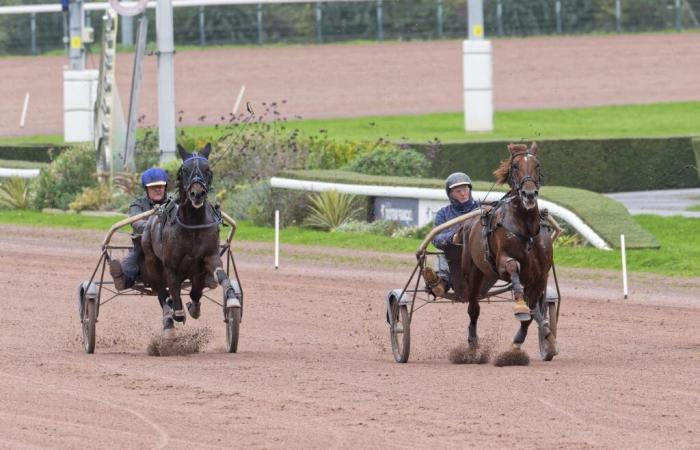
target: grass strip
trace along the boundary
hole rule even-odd
[[[418,115],[372,116],[354,118],[291,120],[284,125],[290,130],[299,129],[303,136],[318,136],[323,129],[331,139],[377,141],[380,137],[391,141],[426,142],[436,138],[443,142],[468,142],[472,141],[562,139],[686,136],[700,135],[700,121],[696,120],[700,113],[700,102],[679,102],[565,109],[544,109],[494,112],[495,131],[487,133],[465,133],[462,112],[441,113]],[[197,139],[216,140],[226,131],[225,127],[205,126],[182,126],[178,131]],[[21,136],[0,138],[0,145],[40,143],[62,144],[63,139],[61,135]]]

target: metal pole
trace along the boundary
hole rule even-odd
[[[622,32],[621,21],[621,0],[616,0],[615,5],[616,26],[616,30],[618,34]]]
[[[274,221],[275,228],[274,243],[274,261],[275,269],[279,269],[279,237],[280,219],[279,210],[275,210]]]
[[[171,0],[157,0],[156,11],[156,27],[158,54],[158,114],[160,159],[162,163],[175,159],[176,141],[174,91],[174,51],[173,24],[173,9]]]
[[[679,33],[680,32],[682,31],[682,27],[681,6],[681,0],[675,0],[675,13],[676,29]]]
[[[37,52],[36,37],[36,13],[32,13],[30,14],[30,18],[31,48],[31,54],[36,54]]]
[[[483,13],[483,0],[468,0],[468,36],[469,40],[484,40]]]
[[[258,44],[261,45],[264,43],[263,28],[263,7],[261,3],[258,3],[257,8],[257,26],[258,40]]]
[[[443,0],[437,0],[437,32],[438,38],[443,38],[444,33],[443,16]]]
[[[137,121],[140,99],[140,91],[143,67],[143,59],[145,54],[148,25],[148,19],[144,13],[139,20],[133,70],[127,125],[127,131],[123,165],[131,171],[135,171],[135,157],[134,152],[135,148]]]
[[[500,0],[497,4],[497,10],[496,8],[497,18],[497,30],[498,36],[502,37],[504,35],[503,28],[503,15],[502,4]]]
[[[82,41],[82,36],[84,19],[83,4],[83,0],[75,0],[69,4],[69,33],[70,37],[69,44],[69,66],[70,70],[85,70],[85,53]]]
[[[205,8],[203,5],[199,7],[199,22],[200,46],[205,46],[206,44],[205,27]]]
[[[133,16],[122,16],[120,20],[121,24],[121,40],[122,46],[129,48],[133,47],[134,43],[133,34]]]
[[[562,29],[561,8],[561,2],[558,0],[555,3],[556,26],[557,34],[561,34],[562,33]]]
[[[316,33],[316,38],[318,43],[323,43],[322,28],[322,3],[319,1],[317,1],[315,7],[315,11]]]
[[[383,24],[383,0],[377,0],[376,8],[377,28],[377,37],[380,41],[384,39]]]

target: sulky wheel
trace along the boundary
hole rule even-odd
[[[545,299],[542,299],[538,306],[542,315],[543,319],[549,321],[549,329],[555,338],[556,337],[557,331],[557,307],[556,303],[549,302]],[[539,344],[540,358],[544,361],[551,361],[557,353],[556,346],[547,339],[542,327],[539,327]]]
[[[398,300],[393,300],[391,310],[392,317],[390,329],[390,335],[393,353],[396,362],[401,363],[405,363],[409,360],[410,346],[410,317],[407,305],[400,305]]]
[[[238,344],[240,323],[241,321],[241,307],[228,307],[226,310],[226,328],[227,350],[230,353],[236,353]]]
[[[89,354],[94,353],[96,336],[97,307],[95,299],[84,299],[84,313],[82,319],[82,339],[85,352]]]

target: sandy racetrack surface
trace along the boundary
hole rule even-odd
[[[203,115],[205,123],[219,123],[232,109],[241,86],[246,85],[245,98],[261,113],[261,102],[288,102],[280,111],[290,118],[296,115],[306,118],[412,114],[463,111],[461,40],[400,43],[393,42],[358,45],[332,44],[328,45],[214,49],[177,52],[175,59],[176,111],[182,111],[183,124],[197,124]],[[700,70],[700,33],[606,36],[548,37],[493,40],[494,102],[496,110],[579,107],[584,106],[700,100],[696,77]],[[63,130],[62,67],[68,62],[64,56],[5,58],[0,65],[0,98],[4,99],[0,113],[0,135],[33,134],[60,134]],[[152,55],[145,60],[141,107],[148,126],[157,124],[156,81],[156,58]],[[133,55],[124,53],[119,56],[116,68],[118,84],[125,107],[128,97]],[[25,127],[18,128],[26,92],[32,94]],[[99,57],[95,55],[88,58],[88,67],[98,68]]]
[[[240,244],[236,251],[246,299],[238,354],[224,353],[225,331],[219,307],[206,302],[200,320],[189,320],[182,330],[211,330],[211,342],[198,354],[167,357],[147,356],[146,347],[159,330],[160,312],[154,297],[119,298],[101,307],[95,355],[86,355],[80,346],[76,293],[79,282],[87,278],[96,261],[102,233],[0,226],[0,286],[4,311],[0,331],[0,448],[290,448],[508,447],[533,448],[699,448],[698,372],[700,355],[698,279],[675,279],[639,275],[631,277],[631,300],[622,301],[617,273],[560,269],[564,297],[559,326],[560,353],[551,363],[538,360],[536,329],[532,328],[525,347],[532,360],[529,366],[499,368],[492,365],[451,365],[447,353],[465,339],[467,308],[463,305],[432,305],[417,312],[412,327],[412,352],[409,364],[394,364],[383,314],[383,297],[388,288],[399,287],[409,272],[412,255],[383,255],[377,253],[283,247],[281,270],[272,269],[270,244]],[[483,305],[480,326],[481,340],[494,342],[497,349],[505,348],[517,327],[507,304]]]

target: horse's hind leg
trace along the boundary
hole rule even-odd
[[[195,277],[192,281],[192,285],[190,293],[190,297],[192,301],[187,303],[187,309],[190,315],[194,319],[199,319],[201,311],[200,306],[201,306],[200,301],[202,294],[204,281],[204,277]]]
[[[163,313],[163,332],[162,334],[164,338],[172,338],[174,335],[174,329],[173,310],[171,306],[168,301],[168,295],[167,290],[163,289],[158,291],[158,299],[162,309]]]
[[[227,307],[241,307],[240,301],[238,299],[235,291],[226,273],[223,269],[221,261],[217,254],[215,256],[209,259],[207,264],[215,278],[224,291]]]
[[[465,296],[468,301],[468,313],[470,320],[468,331],[468,343],[470,347],[474,347],[478,346],[479,340],[477,332],[477,324],[480,313],[479,294],[484,275],[474,266],[472,266],[470,275],[469,277],[470,283],[465,290]]]
[[[532,321],[532,319],[520,322],[520,327],[513,339],[512,346],[512,350],[520,350],[521,346],[526,338],[528,331],[528,329]]]

